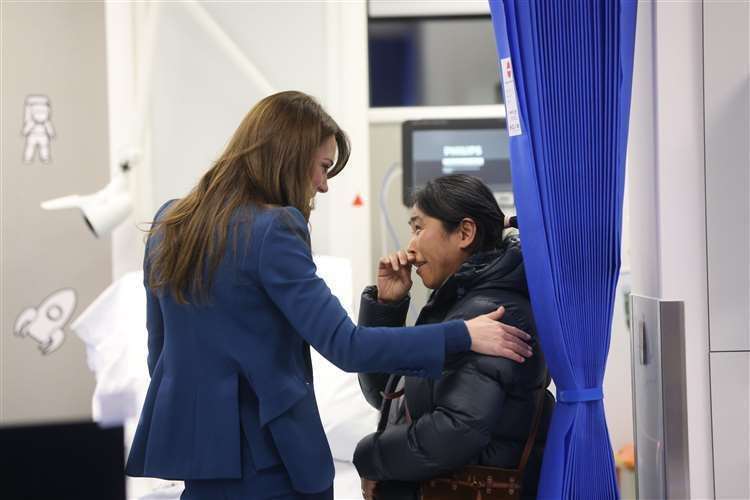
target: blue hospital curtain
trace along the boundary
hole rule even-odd
[[[637,2],[620,0],[490,0],[505,100],[514,190],[529,287],[542,348],[557,389],[557,402],[547,440],[538,498],[605,499],[618,498],[613,457],[603,406],[602,384],[606,365],[620,260],[622,206]]]

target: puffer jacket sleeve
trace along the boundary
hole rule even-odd
[[[500,417],[505,399],[505,392],[497,380],[482,372],[476,362],[478,355],[468,354],[463,356],[460,366],[435,384],[435,409],[410,424],[389,425],[382,433],[374,433],[362,439],[355,450],[354,461],[360,476],[374,480],[395,480],[412,481],[430,478],[463,466],[480,453],[490,443],[492,423]]]
[[[369,286],[362,292],[358,322],[359,326],[382,326],[397,327],[404,326],[408,312],[410,297],[406,297],[400,301],[393,303],[378,303],[377,286]],[[377,373],[358,373],[358,379],[363,395],[369,404],[378,410],[381,406],[382,400],[381,392],[384,391],[389,378],[389,374]]]
[[[400,301],[391,303],[382,303],[378,302],[378,291],[376,286],[369,286],[364,289],[361,298],[358,322],[360,326],[376,326],[399,327],[404,326],[408,312],[410,302],[410,298],[408,295]]]

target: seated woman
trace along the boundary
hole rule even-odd
[[[506,219],[490,190],[478,179],[464,175],[450,175],[433,180],[415,194],[410,221],[413,236],[407,249],[383,258],[379,262],[377,287],[369,287],[363,292],[359,320],[362,326],[397,326],[404,325],[408,309],[412,267],[433,293],[418,317],[417,324],[437,323],[460,318],[468,318],[505,306],[503,322],[529,333],[531,338],[520,333],[505,358],[493,358],[472,353],[462,353],[447,359],[442,376],[436,380],[410,376],[403,378],[379,374],[359,374],[360,384],[368,402],[380,410],[384,394],[399,394],[402,388],[405,396],[390,405],[385,429],[367,436],[360,441],[355,452],[354,462],[363,481],[363,496],[380,500],[418,497],[420,481],[458,470],[467,465],[478,465],[510,469],[518,468],[537,409],[541,407],[541,417],[531,454],[524,472],[522,493],[524,498],[535,498],[544,444],[555,398],[546,390],[549,380],[545,362],[537,342],[518,233],[505,227]]]

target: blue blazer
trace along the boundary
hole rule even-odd
[[[332,486],[334,471],[333,461],[316,405],[309,351],[310,345],[340,368],[352,372],[385,372],[424,377],[440,377],[446,350],[467,350],[471,342],[462,320],[435,325],[391,329],[356,327],[323,281],[317,277],[310,250],[308,227],[300,211],[290,207],[261,209],[245,207],[234,214],[228,232],[227,249],[216,272],[206,303],[179,304],[167,290],[147,290],[148,365],[151,381],[128,460],[128,475],[180,479],[241,478],[241,439],[246,439],[255,471],[282,464],[287,471],[294,489],[304,493],[321,492]],[[143,267],[148,272],[149,240]]]

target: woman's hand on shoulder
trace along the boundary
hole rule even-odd
[[[383,257],[379,260],[377,276],[378,300],[384,302],[396,302],[403,299],[407,296],[412,286],[411,272],[413,259],[404,249]]]
[[[534,354],[527,341],[531,339],[530,335],[515,327],[499,322],[506,310],[502,306],[490,313],[478,316],[465,322],[471,338],[471,351],[482,354],[503,357],[521,363]]]

